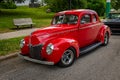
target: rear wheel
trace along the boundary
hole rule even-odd
[[[109,42],[109,34],[107,33],[105,33],[104,37],[104,41],[103,45],[106,46]]]
[[[59,63],[58,63],[60,67],[66,67],[70,66],[74,63],[75,57],[75,51],[73,49],[69,48],[70,49],[65,50],[61,58]]]

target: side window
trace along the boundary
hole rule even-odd
[[[95,14],[94,13],[92,20],[92,22],[97,22],[97,18]]]
[[[90,23],[91,22],[90,17],[90,16],[91,15],[87,14],[85,15],[81,18],[80,23],[83,24]]]

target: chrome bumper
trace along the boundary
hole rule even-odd
[[[54,65],[54,62],[44,61],[39,60],[30,58],[31,57],[24,56],[19,53],[18,52],[18,56],[20,56],[20,57],[25,59],[26,60],[37,63],[50,65]]]

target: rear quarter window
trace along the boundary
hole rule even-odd
[[[90,23],[91,22],[91,18],[90,14],[86,14],[84,15],[83,15],[80,21],[81,25],[82,24]]]
[[[92,22],[97,22],[97,16],[94,14],[93,13]]]

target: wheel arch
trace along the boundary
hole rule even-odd
[[[75,54],[75,58],[77,58],[77,50],[74,48],[76,47],[70,46],[68,49],[74,50],[73,51]]]
[[[45,44],[47,44],[52,43],[54,46],[54,50],[52,54],[48,56],[47,57],[49,61],[55,61],[53,62],[58,63],[60,60],[65,50],[69,49],[69,48],[73,50],[74,50],[76,58],[79,56],[79,46],[77,40],[66,38],[56,38],[58,39],[51,40]],[[54,60],[53,58],[54,56]]]
[[[61,42],[59,43],[61,44],[57,45],[57,48],[59,48],[63,49],[64,52],[65,50],[70,48],[71,49],[75,51],[76,59],[79,55],[79,48],[78,41],[74,39],[64,38],[61,38],[57,39],[61,41],[57,42],[57,43]],[[56,41],[57,41],[57,40],[56,39]]]
[[[109,37],[111,36],[111,32],[109,27],[107,25],[103,25],[100,30],[98,37],[99,41],[101,41],[103,44],[104,40],[104,35],[107,33]]]

